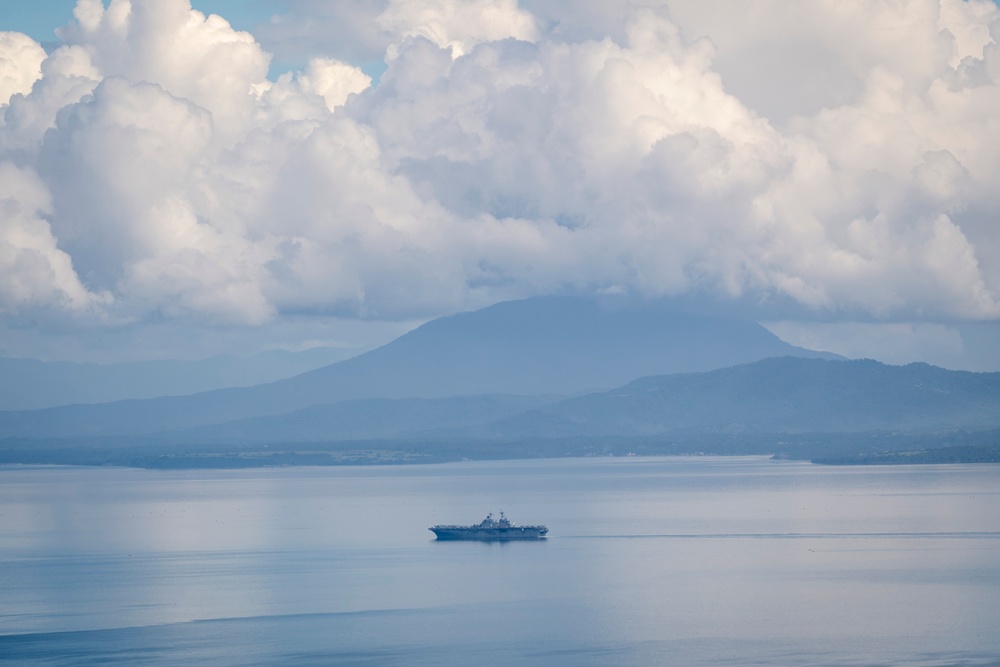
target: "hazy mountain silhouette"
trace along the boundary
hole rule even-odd
[[[489,395],[445,398],[363,399],[348,400],[329,405],[313,406],[281,415],[256,417],[166,434],[165,437],[175,442],[275,443],[393,438],[403,438],[464,427],[484,425],[558,401],[555,396],[523,396]]]
[[[315,407],[275,417],[263,417],[195,429],[182,435],[197,442],[272,443],[374,439],[383,438],[431,440],[553,438],[610,436],[623,437],[686,433],[697,435],[751,433],[853,433],[877,431],[1000,427],[1000,373],[976,373],[947,370],[923,364],[892,366],[869,360],[825,360],[782,357],[706,372],[640,378],[617,389],[560,400],[542,397],[490,396],[429,399],[362,399]]]
[[[427,451],[442,447],[453,453],[478,451],[483,443],[584,440],[661,436],[709,442],[705,438],[751,437],[755,434],[827,434],[868,433],[944,433],[962,430],[980,431],[1000,426],[1000,373],[976,373],[946,370],[924,364],[890,366],[869,360],[839,361],[783,357],[707,372],[641,378],[616,389],[561,400],[551,396],[472,396],[443,398],[355,399],[278,414],[152,435],[145,440],[158,446],[224,445],[249,446],[393,440],[397,449],[407,440]],[[130,445],[132,440],[117,438],[120,445]],[[77,433],[68,439],[86,440]],[[767,443],[756,443],[765,452]]]
[[[298,352],[272,350],[245,357],[219,356],[198,360],[165,360],[98,364],[94,363],[48,362],[32,359],[0,357],[0,410],[29,410],[73,404],[92,404],[123,400],[192,394],[217,389],[251,386],[287,378],[352,357],[354,351],[325,347]]]
[[[532,395],[577,393],[613,387],[646,375],[709,370],[781,355],[832,357],[788,345],[754,322],[648,308],[612,308],[579,298],[546,297],[498,304],[482,310],[436,319],[376,350],[289,379],[248,388],[213,391],[189,396],[62,407],[45,410],[0,413],[0,436],[74,436],[152,433],[284,413],[311,406],[363,398],[421,398],[492,394]]]
[[[1000,373],[977,373],[947,370],[920,363],[892,367],[872,360],[836,361],[785,357],[771,359],[709,372],[642,378],[612,391],[573,398],[501,421],[476,433],[496,437],[556,437],[610,435],[643,435],[673,432],[856,432],[893,429],[913,430],[940,427],[994,427],[1000,425]]]

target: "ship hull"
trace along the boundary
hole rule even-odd
[[[545,527],[535,526],[516,526],[508,528],[489,528],[446,526],[436,526],[429,529],[436,534],[438,540],[452,541],[457,540],[482,541],[504,541],[544,539],[548,531]]]

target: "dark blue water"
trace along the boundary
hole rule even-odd
[[[36,665],[117,664],[322,665],[505,664],[572,665],[722,664],[845,665],[997,665],[1000,656],[1000,466],[956,466],[835,468],[754,458],[616,458],[379,467],[167,472],[114,469],[0,467],[0,663]],[[551,532],[547,541],[500,544],[435,542],[427,527],[436,523],[471,523],[500,508],[519,523],[547,523]]]

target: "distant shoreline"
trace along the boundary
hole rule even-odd
[[[98,466],[108,466],[150,469],[230,469],[299,466],[385,465],[457,462],[464,460],[526,460],[530,459],[647,456],[768,456],[778,459],[806,461],[823,465],[908,465],[958,463],[1000,463],[1000,429],[981,431],[951,431],[935,433],[768,434],[697,434],[652,436],[493,440],[439,440],[435,441],[379,440],[253,444],[175,444],[158,440],[129,438],[87,439],[0,439],[0,464]]]

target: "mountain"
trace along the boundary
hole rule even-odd
[[[979,429],[1000,426],[1000,374],[951,371],[923,364],[892,366],[869,360],[837,361],[784,357],[707,372],[642,378],[617,389],[560,400],[554,397],[486,396],[427,399],[361,399],[313,407],[277,416],[256,418],[203,427],[168,436],[177,442],[279,443],[381,439],[464,440],[587,437],[630,437],[666,434],[853,433],[876,431],[970,428]]]
[[[221,388],[252,386],[290,377],[349,358],[354,352],[336,348],[320,347],[300,352],[272,350],[245,357],[224,355],[198,360],[162,360],[106,364],[61,362],[48,362],[32,359],[0,357],[0,410],[31,410],[73,404],[94,404],[121,400],[192,394]]]
[[[356,399],[279,414],[150,435],[46,438],[38,436],[0,439],[0,461],[7,463],[48,463],[158,467],[238,467],[268,465],[307,465],[626,454],[678,454],[702,451],[720,454],[769,454],[831,462],[927,461],[942,460],[932,450],[951,447],[953,460],[984,461],[995,458],[1000,424],[1000,374],[950,371],[922,364],[891,366],[871,361],[835,361],[800,358],[775,358],[714,371],[642,378],[614,390],[564,399],[499,395],[443,398]],[[906,452],[888,460],[885,452]]]
[[[361,399],[343,401],[329,405],[314,406],[275,416],[257,417],[165,434],[171,442],[221,443],[281,443],[404,438],[487,424],[556,402],[559,396],[523,396],[489,395],[447,398]]]
[[[758,324],[744,320],[706,316],[650,307],[636,308],[603,304],[578,298],[546,297],[497,304],[487,309],[436,319],[371,352],[285,380],[247,388],[227,389],[186,396],[60,407],[43,410],[0,413],[0,437],[50,437],[142,434],[184,429],[260,416],[277,415],[312,406],[365,398],[424,398],[494,394],[524,395],[573,394],[614,387],[644,375],[704,371],[781,355],[831,357],[786,344]]]
[[[1000,426],[1000,373],[977,373],[947,370],[921,363],[895,367],[869,360],[845,361],[784,357],[702,373],[641,378],[612,391],[576,397],[504,420],[476,433],[481,436],[506,437],[632,436],[665,433],[743,433],[850,432],[944,428],[983,428]]]

